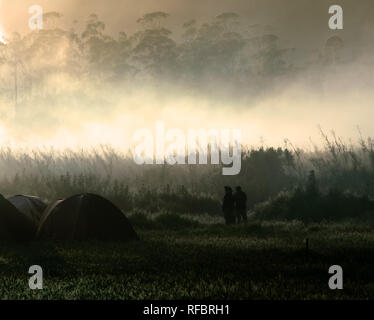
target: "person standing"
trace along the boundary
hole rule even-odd
[[[228,186],[225,186],[224,189],[225,189],[225,193],[223,201],[222,208],[224,215],[225,221],[227,225],[236,223],[235,222],[235,209],[234,198],[232,190],[232,188]]]
[[[236,191],[234,195],[235,211],[237,222],[238,223],[242,222],[246,223],[247,221],[247,195],[242,190],[240,186],[236,186]]]

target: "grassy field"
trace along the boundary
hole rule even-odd
[[[0,299],[7,299],[367,299],[374,298],[374,224],[363,223],[315,224],[307,226],[299,222],[250,222],[245,226],[224,226],[219,218],[201,218],[193,220],[172,215],[160,215],[150,219],[142,214],[132,215],[131,219],[142,240],[127,244],[90,242],[80,243],[0,243]],[[344,268],[344,290],[333,291],[328,288],[328,268],[336,263]],[[32,291],[28,287],[28,268],[35,264],[43,266],[45,289]],[[306,253],[305,238],[310,238],[310,252]]]

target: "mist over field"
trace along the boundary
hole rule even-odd
[[[1,47],[0,144],[17,148],[51,146],[58,148],[96,146],[108,143],[124,153],[133,146],[133,135],[136,130],[146,128],[154,130],[156,120],[163,120],[168,128],[179,128],[185,131],[190,128],[235,128],[243,130],[243,144],[253,146],[264,145],[282,147],[286,138],[299,147],[310,148],[310,136],[315,144],[320,144],[319,126],[328,131],[333,130],[347,141],[358,138],[358,126],[364,135],[370,136],[374,134],[370,121],[373,115],[371,103],[372,99],[373,72],[372,46],[367,40],[374,23],[366,17],[365,8],[370,8],[370,2],[361,1],[363,5],[353,8],[351,4],[342,2],[346,11],[346,28],[341,32],[327,29],[328,5],[320,1],[311,7],[306,20],[295,30],[295,22],[306,16],[300,1],[263,2],[251,1],[215,2],[214,11],[211,4],[191,2],[177,5],[175,1],[142,2],[137,5],[112,0],[110,7],[99,1],[61,2],[41,1],[40,5],[45,9],[44,30],[31,32],[28,28],[28,1],[2,1],[2,26],[9,44]],[[281,8],[289,8],[287,16]]]

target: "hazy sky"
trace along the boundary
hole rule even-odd
[[[158,93],[146,92],[136,92],[131,96],[124,96],[119,98],[112,114],[105,118],[98,115],[83,119],[75,110],[64,118],[66,126],[53,133],[38,125],[31,135],[22,133],[22,137],[30,137],[38,144],[61,142],[72,145],[76,142],[84,145],[92,141],[109,142],[121,146],[124,140],[131,138],[132,131],[142,127],[152,128],[156,120],[166,120],[169,127],[188,128],[200,123],[200,127],[239,127],[243,129],[245,142],[252,144],[257,143],[262,136],[269,144],[281,144],[284,138],[289,138],[299,144],[308,143],[309,136],[318,137],[318,124],[328,130],[334,129],[341,136],[357,138],[357,126],[360,126],[364,134],[374,136],[372,121],[374,115],[372,103],[374,99],[372,91],[373,79],[373,65],[352,64],[325,77],[323,83],[310,84],[302,79],[288,83],[278,92],[265,97],[254,105],[238,108],[234,100],[227,107],[237,111],[233,113],[223,109],[218,110],[211,107],[215,102],[188,96],[166,97],[160,104]],[[280,38],[282,47],[296,47],[300,55],[322,48],[329,37],[336,34],[344,40],[346,50],[360,50],[371,56],[373,44],[374,24],[374,0],[188,0],[15,0],[1,0],[0,23],[7,34],[17,31],[23,33],[28,32],[29,7],[36,4],[43,6],[44,12],[57,11],[64,15],[63,21],[64,27],[70,26],[73,20],[84,22],[91,13],[96,13],[106,23],[108,32],[115,34],[122,30],[132,34],[138,27],[136,20],[144,14],[155,11],[164,11],[171,14],[169,24],[174,29],[190,19],[205,21],[223,12],[236,12],[240,14],[243,27],[258,24],[272,26]],[[333,4],[341,4],[344,10],[344,30],[334,31],[328,29],[328,7]],[[0,129],[0,141],[8,141],[10,129]],[[315,91],[315,85],[321,89]]]

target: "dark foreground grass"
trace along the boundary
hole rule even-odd
[[[126,244],[93,242],[75,243],[0,243],[0,299],[7,299],[369,299],[374,298],[374,236],[373,225],[345,223],[335,224],[317,224],[305,227],[302,223],[252,222],[245,226],[228,227],[216,224],[188,224],[172,230],[162,227],[162,218],[155,224],[135,225],[142,240]],[[344,268],[344,290],[333,291],[328,288],[328,268],[336,263]],[[44,275],[44,289],[32,291],[28,287],[28,268],[35,264],[43,266]],[[305,252],[305,237],[310,238],[310,253]]]

